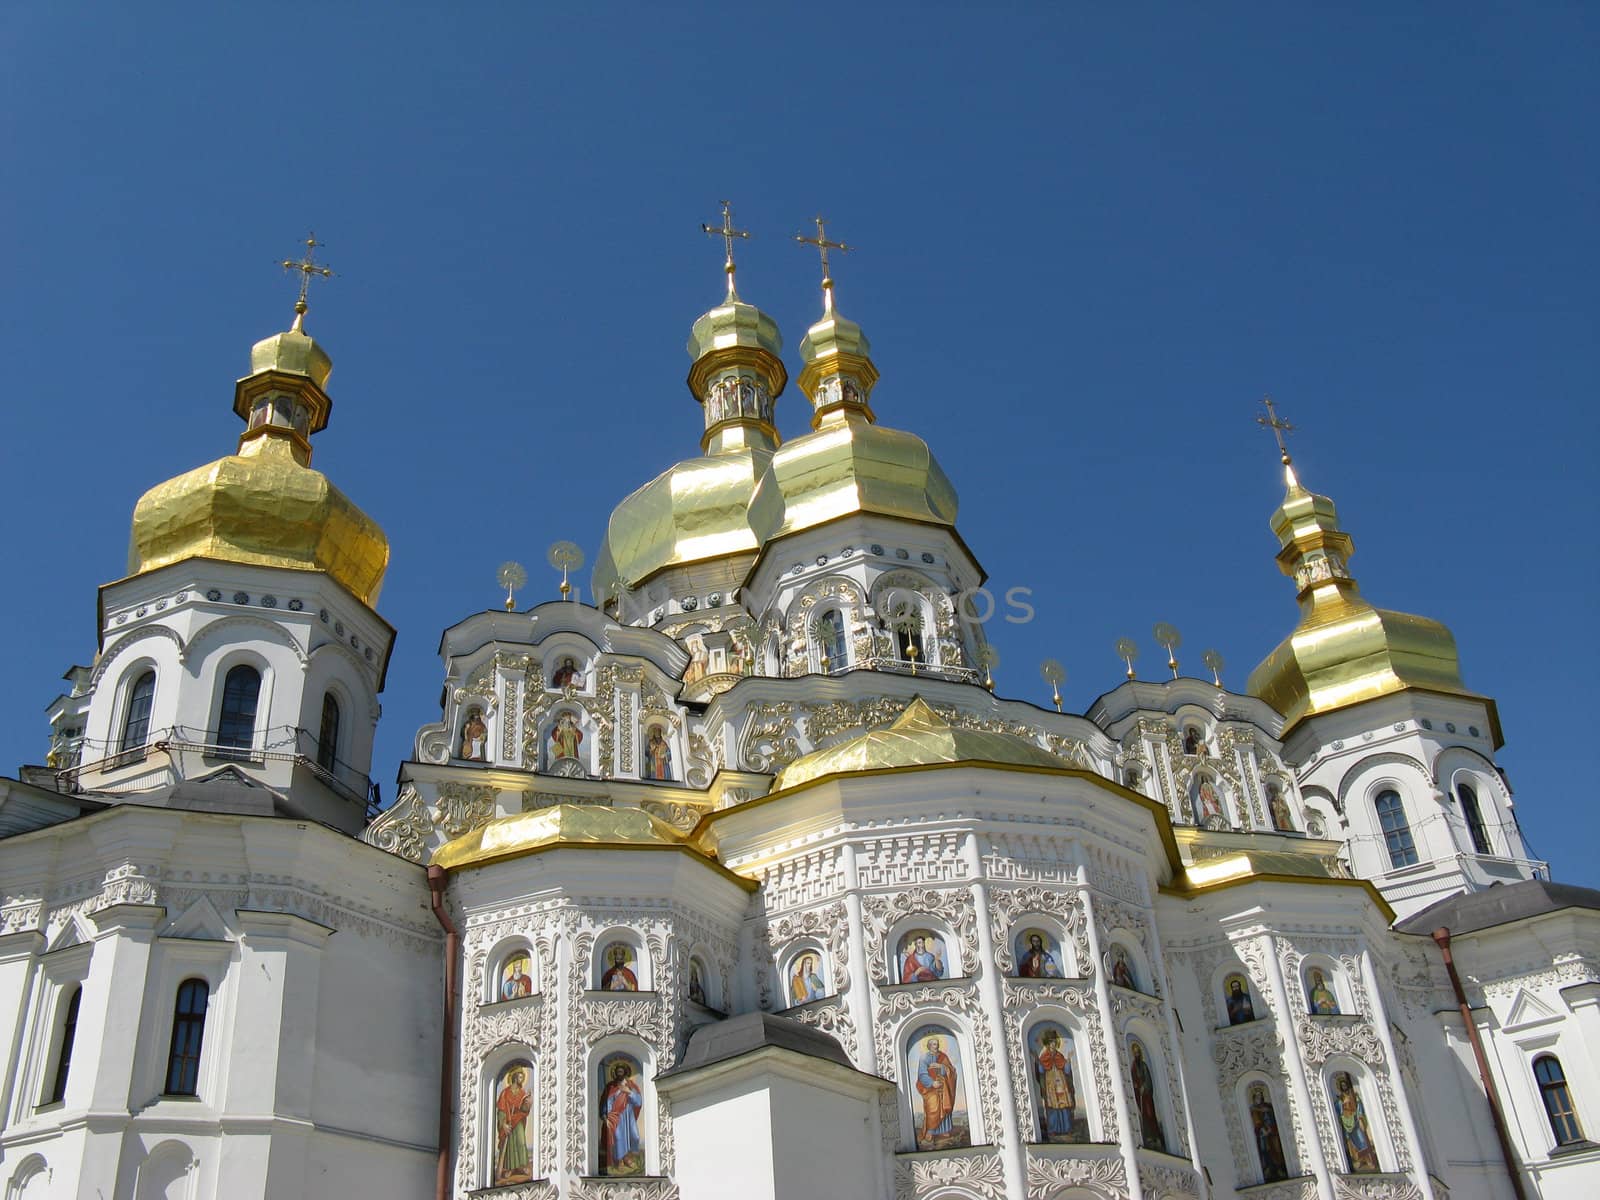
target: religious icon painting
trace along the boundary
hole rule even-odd
[[[896,956],[897,976],[900,983],[932,982],[949,977],[946,943],[943,936],[925,928],[906,932],[899,940]]]
[[[1089,1141],[1087,1123],[1079,1100],[1075,1069],[1074,1039],[1071,1032],[1058,1022],[1044,1021],[1033,1026],[1028,1035],[1028,1045],[1039,1115],[1039,1142],[1044,1143],[1074,1143]]]
[[[787,974],[790,1005],[795,1006],[824,998],[828,994],[823,975],[822,959],[815,950],[804,950],[792,959]]]
[[[1148,1053],[1139,1038],[1130,1036],[1128,1040],[1129,1069],[1136,1117],[1139,1125],[1141,1144],[1145,1148],[1165,1152],[1167,1147],[1161,1118],[1154,1074]]]
[[[1013,941],[1016,964],[1016,976],[1023,978],[1063,978],[1061,949],[1058,941],[1046,930],[1038,928],[1028,928],[1018,933]]]
[[[533,1100],[531,1063],[519,1060],[507,1065],[497,1076],[494,1086],[494,1139],[491,1176],[494,1186],[528,1182],[533,1179],[531,1115]]]
[[[705,984],[705,969],[698,958],[691,958],[689,962],[688,979],[688,997],[691,1002],[703,1006],[709,1006]]]
[[[1196,772],[1190,783],[1190,796],[1193,819],[1195,824],[1205,828],[1226,828],[1228,824],[1217,783],[1206,772]]]
[[[1112,983],[1133,991],[1141,991],[1138,975],[1126,949],[1119,944],[1113,943],[1108,956],[1108,970]]]
[[[663,727],[657,723],[647,727],[644,739],[643,752],[643,777],[650,780],[663,781],[670,781],[674,780],[672,751]]]
[[[1275,1109],[1265,1084],[1256,1083],[1249,1088],[1249,1113],[1253,1138],[1262,1172],[1262,1182],[1275,1182],[1289,1178],[1289,1170],[1283,1148]]]
[[[610,1177],[645,1175],[645,1158],[641,1127],[641,1115],[643,1104],[643,1074],[638,1058],[620,1052],[604,1056],[598,1067],[598,1175]]]
[[[1349,1171],[1353,1173],[1373,1173],[1381,1170],[1375,1146],[1360,1090],[1350,1073],[1341,1071],[1334,1074],[1330,1082],[1332,1104]]]
[[[562,710],[557,716],[549,735],[549,753],[552,761],[569,760],[577,761],[579,757],[579,749],[584,738],[577,715],[570,710]]]
[[[1335,993],[1329,985],[1324,971],[1317,967],[1312,967],[1306,973],[1306,992],[1309,1012],[1314,1015],[1339,1015],[1341,1011]]]
[[[498,998],[502,1000],[516,999],[532,995],[533,987],[530,955],[524,951],[517,951],[508,957],[503,964],[500,973]]]
[[[583,675],[574,658],[569,656],[563,658],[551,677],[551,685],[558,690],[563,690],[568,687],[580,687],[583,681]]]
[[[916,1030],[907,1046],[906,1077],[912,1081],[912,1125],[916,1150],[923,1151],[963,1147],[971,1144],[970,1123],[965,1096],[965,1070],[958,1042],[949,1029],[938,1025],[925,1025]]]
[[[635,951],[631,945],[622,941],[614,941],[605,948],[602,957],[602,969],[599,988],[604,991],[639,991],[638,975],[635,969]]]
[[[1224,981],[1224,987],[1227,1017],[1230,1025],[1237,1025],[1255,1020],[1254,1006],[1249,984],[1242,974],[1232,972]]]

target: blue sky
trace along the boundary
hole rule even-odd
[[[274,266],[313,227],[339,277],[318,288],[308,326],[334,355],[332,426],[317,439],[316,464],[387,527],[394,554],[380,609],[399,630],[374,772],[388,792],[417,727],[437,717],[439,630],[496,599],[495,567],[509,557],[529,564],[534,596],[555,593],[543,552],[558,537],[596,551],[611,505],[676,459],[697,452],[698,410],[683,384],[688,325],[720,296],[720,246],[697,232],[725,195],[755,237],[741,249],[741,291],[778,319],[791,351],[818,310],[815,259],[788,240],[818,210],[860,251],[835,264],[841,308],[867,329],[883,378],[873,400],[882,421],[926,436],[963,497],[960,527],[998,589],[1032,588],[1033,623],[993,624],[1002,693],[1047,700],[1038,661],[1064,661],[1068,704],[1080,710],[1120,679],[1112,641],[1131,634],[1156,678],[1155,620],[1179,626],[1186,670],[1215,645],[1235,689],[1296,619],[1266,520],[1282,493],[1272,445],[1252,421],[1267,391],[1302,430],[1293,447],[1306,484],[1333,495],[1358,548],[1351,567],[1375,603],[1444,620],[1458,636],[1467,684],[1499,699],[1523,828],[1562,879],[1595,884],[1600,822],[1578,754],[1595,667],[1596,205],[1600,15],[1585,5],[1108,6],[739,6],[329,5],[309,7],[8,5],[0,17],[6,285],[0,297],[10,380],[0,486],[12,581],[1,598],[13,663],[0,714],[0,765],[41,761],[60,671],[94,652],[95,586],[123,573],[129,513],[142,490],[233,447],[232,390],[252,342],[287,323],[295,288]],[[785,433],[804,430],[804,400],[794,388],[778,404]]]

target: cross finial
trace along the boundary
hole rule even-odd
[[[324,278],[333,277],[334,271],[314,261],[315,250],[324,244],[316,240],[313,233],[309,233],[304,243],[306,249],[302,259],[298,261],[286,259],[281,262],[281,266],[286,270],[300,271],[301,275],[299,293],[295,306],[296,315],[292,328],[296,332],[301,331],[303,326],[303,318],[308,308],[307,297],[310,282],[313,276]]]
[[[749,232],[736,229],[732,225],[731,201],[721,200],[722,224],[718,226],[701,223],[701,230],[710,235],[721,236],[725,241],[726,258],[724,269],[727,276],[727,300],[732,301],[738,299],[735,284],[736,268],[733,253],[734,239],[747,239],[751,236]]]
[[[825,219],[819,215],[814,220],[817,230],[817,236],[813,238],[798,234],[794,235],[795,242],[816,247],[820,253],[822,269],[822,283],[825,313],[831,313],[833,309],[833,283],[829,267],[829,249],[835,249],[846,253],[856,248],[841,242],[828,240],[825,233]]]
[[[1258,424],[1272,431],[1280,451],[1281,461],[1286,467],[1291,465],[1292,460],[1287,448],[1284,435],[1295,431],[1296,427],[1278,417],[1274,401],[1268,396],[1263,400],[1268,416],[1257,417]]]

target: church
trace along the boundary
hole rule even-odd
[[[232,453],[150,488],[134,509],[127,571],[98,589],[94,655],[49,707],[49,757],[0,781],[0,1194],[6,1199],[385,1200],[1567,1200],[1591,1193],[1600,1157],[1600,892],[1554,882],[1525,846],[1496,756],[1503,743],[1495,699],[1467,687],[1452,632],[1434,619],[1377,608],[1352,573],[1353,536],[1283,452],[1283,497],[1270,515],[1288,637],[1270,644],[1241,694],[1167,664],[1071,713],[998,694],[973,596],[986,573],[957,528],[958,490],[922,436],[898,429],[864,330],[836,308],[822,225],[822,311],[787,362],[776,322],[737,291],[732,223],[724,209],[726,295],[691,324],[683,459],[615,505],[592,571],[593,605],[571,598],[464,614],[442,631],[439,719],[418,729],[392,805],[375,804],[373,745],[394,631],[380,613],[386,533],[311,462],[332,407],[330,353],[307,330],[304,286],[291,328],[254,344],[231,407],[244,428]],[[794,361],[811,431],[783,440],[773,417]]]

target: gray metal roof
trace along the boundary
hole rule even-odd
[[[1448,928],[1453,936],[1494,927],[1569,908],[1600,910],[1600,890],[1538,879],[1508,884],[1495,884],[1485,890],[1448,897],[1397,923],[1395,929],[1403,933],[1429,935],[1442,926]]]

